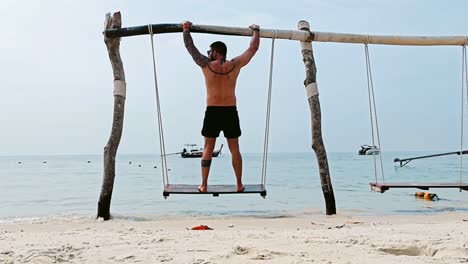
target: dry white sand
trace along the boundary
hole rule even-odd
[[[12,223],[0,225],[0,263],[283,263],[463,263],[468,263],[468,213],[447,213],[435,215],[365,217],[361,216],[319,216],[267,219],[246,217],[234,218],[174,218],[162,220],[139,221],[118,219],[105,222],[97,220],[50,220],[44,223]],[[214,230],[202,231],[195,231],[187,229],[200,224],[211,226]]]

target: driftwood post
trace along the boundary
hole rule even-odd
[[[315,152],[317,158],[321,182],[323,192],[326,206],[326,214],[329,215],[336,214],[336,208],[334,195],[329,170],[328,162],[325,148],[322,137],[321,124],[321,111],[316,80],[316,67],[313,55],[312,46],[312,41],[301,41],[301,49],[306,72],[306,79],[303,81],[306,89],[308,101],[311,113],[312,139],[312,148]],[[298,24],[298,29],[301,30],[310,31],[309,22],[301,20]]]
[[[114,182],[115,176],[115,158],[122,134],[126,91],[125,75],[122,61],[121,60],[119,48],[120,48],[120,37],[110,38],[105,36],[104,39],[107,48],[113,71],[114,83],[114,107],[112,128],[110,137],[104,149],[104,172],[100,196],[99,199],[97,217],[106,220],[110,220],[110,207]],[[115,12],[112,17],[109,12],[106,16],[105,29],[121,29],[121,16],[120,12]]]

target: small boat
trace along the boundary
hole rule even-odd
[[[197,144],[185,144],[183,149],[181,153],[180,153],[182,158],[201,158],[203,154],[203,148],[199,148]],[[218,150],[214,150],[212,154],[212,157],[218,157],[221,152],[222,148],[223,148],[223,144],[221,144],[221,146]]]
[[[377,146],[363,145],[362,145],[360,150],[358,152],[359,155],[379,155],[380,151],[378,147]]]

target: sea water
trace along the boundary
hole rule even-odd
[[[155,217],[172,215],[197,216],[242,216],[275,217],[314,214],[324,214],[325,206],[315,154],[311,153],[269,153],[267,164],[267,195],[265,200],[258,194],[232,194],[215,197],[208,195],[170,195],[166,201],[162,195],[162,178],[161,159],[159,155],[118,155],[116,161],[116,173],[111,206],[111,214],[123,217]],[[0,220],[37,217],[83,216],[90,217],[95,216],[103,177],[103,156],[82,155],[78,156],[26,156],[0,157]],[[375,182],[374,156],[360,156],[355,153],[327,153],[338,214],[376,215],[383,214],[421,214],[451,211],[468,211],[468,192],[455,189],[431,189],[441,200],[432,202],[416,199],[414,195],[417,189],[391,189],[383,194],[370,191],[369,182]],[[413,161],[403,167],[392,161],[396,157],[402,158],[430,154],[421,152],[395,152],[383,154],[384,176],[386,182],[458,182],[460,178],[460,156],[454,155]],[[185,159],[175,155],[167,157],[169,183],[200,184],[200,159]],[[229,153],[224,153],[213,160],[208,184],[236,184]],[[243,180],[245,184],[261,184],[262,154],[243,153]],[[466,162],[463,178],[464,182],[468,182],[468,162]],[[382,181],[381,169],[377,166],[377,181]],[[381,164],[377,155],[376,164]]]

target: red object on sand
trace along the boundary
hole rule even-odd
[[[205,225],[200,225],[198,226],[192,227],[191,231],[192,230],[213,230],[213,229]]]

